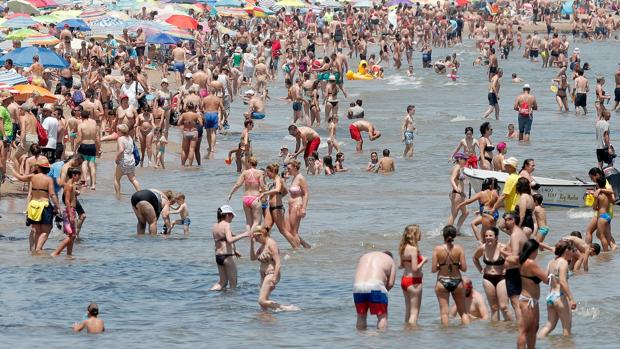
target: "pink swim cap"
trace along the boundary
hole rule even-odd
[[[506,147],[506,143],[505,142],[501,142],[497,144],[497,148],[499,151],[503,151]]]

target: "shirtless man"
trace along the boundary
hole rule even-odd
[[[572,242],[574,247],[573,253],[573,257],[571,261],[569,261],[569,267],[571,271],[579,271],[582,267],[585,272],[589,272],[589,257],[600,254],[601,250],[601,246],[595,242],[591,245],[587,244],[581,237],[581,232],[576,231],[567,236],[566,236],[561,239]]]
[[[580,68],[577,72],[577,76],[574,81],[574,86],[575,96],[574,103],[576,116],[580,114],[580,108],[585,116],[587,113],[587,94],[589,91],[589,86],[587,78],[584,75],[584,70]]]
[[[499,120],[499,102],[500,80],[503,75],[503,70],[501,69],[497,69],[496,73],[491,77],[489,85],[489,92],[488,94],[489,108],[482,117],[487,118],[495,110],[495,114],[496,120]]]
[[[521,278],[518,260],[521,249],[528,239],[528,237],[518,225],[519,216],[515,213],[507,213],[503,215],[504,226],[503,229],[509,236],[509,241],[505,248],[500,251],[501,253],[507,261],[505,274],[506,280],[506,287],[512,306],[515,311],[516,320],[519,321],[521,316],[519,305],[519,298],[521,291]],[[511,263],[507,263],[509,259]]]
[[[488,76],[489,81],[491,81],[493,77],[497,75],[498,69],[498,62],[495,49],[491,47],[490,50],[490,54],[488,58],[489,61]]]
[[[129,102],[129,96],[123,95],[120,99],[120,105],[117,109],[117,124],[119,125],[124,123],[128,126],[129,130],[129,134],[132,138],[135,134],[135,126],[138,115],[137,111]]]
[[[217,96],[213,93],[203,98],[201,108],[204,113],[203,117],[204,119],[204,127],[206,131],[206,136],[208,144],[208,152],[206,156],[207,160],[213,158],[215,152],[216,138],[216,131],[221,127],[220,116],[224,109],[222,98]]]
[[[373,141],[381,137],[381,134],[375,127],[371,122],[364,120],[359,120],[350,124],[349,129],[351,138],[357,142],[356,147],[356,151],[362,152],[363,140],[361,132],[367,132],[369,136],[369,140]]]
[[[85,93],[86,99],[80,104],[84,110],[89,112],[92,117],[91,117],[96,123],[100,129],[102,124],[102,119],[104,112],[103,106],[99,99],[95,99],[95,91],[92,89],[88,89]]]
[[[269,69],[265,62],[265,57],[258,57],[258,63],[254,67],[254,75],[256,83],[255,88],[257,94],[261,95],[265,95],[266,90],[269,76]]]
[[[172,54],[174,71],[175,71],[175,77],[178,84],[182,81],[182,77],[185,71],[185,65],[187,61],[186,50],[179,45],[174,48],[171,53]]]
[[[406,157],[410,159],[413,157],[413,148],[414,132],[416,129],[413,117],[416,109],[414,105],[409,105],[407,108],[407,114],[404,116],[401,128],[403,135],[401,139],[405,144],[405,148],[404,150],[403,157]]]
[[[265,106],[264,102],[262,98],[257,96],[256,95],[255,91],[249,89],[246,93],[250,98],[248,102],[248,112],[251,118],[254,119],[260,120],[265,118]]]
[[[529,55],[531,62],[538,62],[538,58],[540,47],[540,39],[537,32],[535,31],[534,30],[534,34],[531,38],[530,46]]]
[[[300,79],[301,78],[297,78],[295,83],[290,85],[288,89],[288,93],[287,100],[293,103],[292,107],[293,111],[293,120],[292,124],[296,124],[299,121],[304,122],[303,106],[302,83]]]
[[[384,149],[382,155],[383,153],[383,157],[379,160],[378,169],[378,173],[384,173],[382,174],[393,172],[395,171],[395,165],[394,161],[390,156],[390,150],[388,149]]]
[[[533,118],[533,111],[537,109],[537,102],[535,97],[530,94],[531,88],[529,84],[525,84],[523,87],[523,93],[518,96],[515,100],[514,106],[514,110],[518,112],[519,136],[519,141],[530,142],[530,135]]]
[[[287,128],[290,135],[296,137],[296,147],[292,157],[296,157],[303,152],[304,156],[304,160],[307,168],[308,164],[308,157],[310,157],[312,153],[318,150],[321,141],[318,133],[313,129],[309,127],[302,126],[298,127],[294,125],[291,125]]]
[[[465,300],[467,312],[471,318],[475,319],[490,320],[489,311],[484,298],[479,292],[474,289],[471,279],[464,277],[463,280],[465,291]],[[453,304],[450,309],[449,316],[453,318],[457,316],[457,308],[456,304]]]
[[[367,327],[367,314],[369,309],[371,314],[377,316],[377,328],[380,330],[386,330],[388,323],[387,311],[388,307],[388,291],[392,289],[395,283],[396,273],[396,265],[392,255],[389,251],[383,252],[368,252],[360,258],[357,265],[353,288],[353,296],[357,314],[357,319],[356,328],[364,331]]]
[[[181,164],[184,168],[188,159],[189,161],[189,166],[192,167],[195,155],[195,148],[197,143],[198,135],[197,127],[202,127],[203,123],[203,119],[196,111],[196,107],[193,103],[189,103],[186,107],[187,111],[181,114],[178,121],[178,126],[182,131],[182,141]]]
[[[88,183],[88,175],[90,178],[91,191],[96,189],[96,157],[100,155],[100,135],[99,128],[95,120],[90,119],[90,112],[83,110],[80,115],[81,121],[77,128],[77,137],[76,141],[77,153],[82,155],[84,161],[82,164],[82,173],[84,180]]]

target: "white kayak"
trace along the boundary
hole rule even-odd
[[[585,207],[584,198],[587,190],[595,187],[594,183],[586,183],[576,180],[567,180],[538,177],[534,176],[534,179],[541,187],[536,191],[543,196],[543,205],[550,206],[573,208]],[[492,177],[496,178],[499,184],[502,188],[508,176],[508,173],[476,169],[465,168],[464,173],[468,178],[472,188],[477,192],[480,191],[484,179]]]

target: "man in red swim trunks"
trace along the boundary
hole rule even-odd
[[[290,125],[288,129],[290,135],[296,137],[296,147],[293,156],[296,157],[303,152],[304,154],[304,160],[307,167],[308,165],[308,157],[314,152],[318,150],[320,143],[320,138],[318,133],[313,129],[309,127],[301,126],[303,127],[298,127],[294,125]]]
[[[383,252],[370,252],[364,255],[359,259],[356,271],[353,288],[353,296],[357,314],[357,320],[356,329],[363,330],[367,328],[367,314],[369,309],[371,314],[377,316],[377,328],[382,330],[386,328],[388,323],[387,317],[388,299],[388,291],[395,285],[396,266],[392,254],[388,251]]]
[[[373,141],[379,138],[381,134],[375,127],[371,122],[364,120],[360,120],[352,123],[349,127],[350,134],[351,138],[357,142],[356,146],[356,150],[360,152],[362,151],[363,141],[361,134],[361,132],[368,132],[370,141]]]

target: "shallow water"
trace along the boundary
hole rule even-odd
[[[301,233],[314,247],[307,251],[290,251],[278,233],[274,233],[284,253],[282,279],[272,297],[275,301],[300,307],[301,311],[270,314],[261,313],[256,302],[258,295],[258,265],[245,257],[239,261],[239,289],[234,292],[207,292],[217,278],[211,234],[216,208],[223,203],[237,176],[221,160],[236,143],[239,135],[219,136],[217,160],[205,162],[201,169],[180,170],[176,154],[167,154],[167,171],[137,170],[143,188],[168,188],[186,193],[192,220],[191,238],[135,237],[135,220],[129,204],[130,183],[124,181],[121,201],[114,198],[110,179],[113,168],[110,162],[99,163],[98,193],[87,192],[81,197],[88,216],[82,234],[85,241],[75,248],[76,260],[30,257],[27,252],[27,229],[22,225],[23,197],[0,200],[0,276],[0,336],[4,347],[63,346],[84,347],[88,345],[165,348],[205,346],[209,341],[227,347],[246,347],[257,344],[286,347],[366,346],[371,347],[416,345],[437,347],[459,342],[460,347],[513,347],[516,339],[515,324],[476,322],[464,329],[456,324],[444,330],[439,325],[438,308],[433,289],[435,280],[427,265],[419,330],[405,329],[402,323],[404,308],[399,282],[390,294],[390,329],[387,333],[357,332],[350,288],[357,259],[366,251],[390,249],[395,252],[404,225],[417,222],[423,228],[422,253],[429,258],[434,245],[441,243],[440,232],[449,212],[448,158],[467,125],[477,130],[487,106],[487,85],[484,68],[470,66],[475,54],[470,48],[456,47],[463,66],[457,83],[421,68],[420,55],[416,53],[415,78],[408,78],[389,69],[383,81],[351,81],[345,87],[354,97],[340,103],[342,116],[350,99],[363,98],[367,118],[375,123],[384,135],[376,142],[366,142],[363,154],[355,154],[343,115],[338,137],[342,141],[350,173],[309,178],[311,194],[307,218],[302,222]],[[535,113],[531,146],[508,142],[508,156],[536,158],[537,175],[560,178],[587,177],[587,170],[595,164],[594,147],[593,92],[589,94],[590,115],[585,118],[558,112],[549,84],[557,70],[544,70],[512,54],[511,60],[500,62],[505,71],[500,95],[502,121],[491,121],[495,129],[494,142],[504,141],[507,122],[517,123],[512,104],[522,85],[510,83],[510,74],[515,71],[531,84],[541,109]],[[572,278],[570,284],[578,304],[573,321],[573,338],[564,340],[558,327],[549,339],[539,341],[540,348],[604,348],[619,340],[618,279],[613,276],[620,272],[618,259],[605,254],[592,260],[590,273]],[[276,100],[285,93],[281,85],[273,85],[267,119],[259,123],[253,135],[254,149],[262,167],[276,158],[281,143],[295,146],[285,130],[291,118],[290,106]],[[370,151],[390,148],[395,156],[401,155],[400,122],[407,104],[417,105],[417,131],[414,161],[396,160],[397,172],[389,177],[364,172]],[[613,74],[620,49],[611,43],[577,44],[594,69],[587,73],[593,91],[595,74],[606,74],[608,94],[613,91]],[[548,241],[553,242],[573,230],[584,230],[591,211],[547,209],[551,233]],[[81,319],[89,302],[97,301],[108,332],[98,337],[71,334],[70,324]],[[470,276],[481,293],[481,278],[469,260],[476,244],[472,236],[456,240],[466,248]],[[246,108],[237,100],[233,107],[233,129],[239,130],[240,114]],[[238,213],[243,212],[239,193],[230,202]],[[46,248],[55,249],[60,233],[55,231]],[[240,216],[232,224],[237,233],[243,229],[244,221]],[[248,257],[248,242],[241,241],[237,248]],[[453,50],[434,50],[434,57],[449,54]],[[543,267],[551,257],[547,253],[538,259]],[[612,119],[612,140],[619,125]],[[546,310],[541,307],[541,326],[546,319]],[[492,336],[493,346],[483,340]]]

